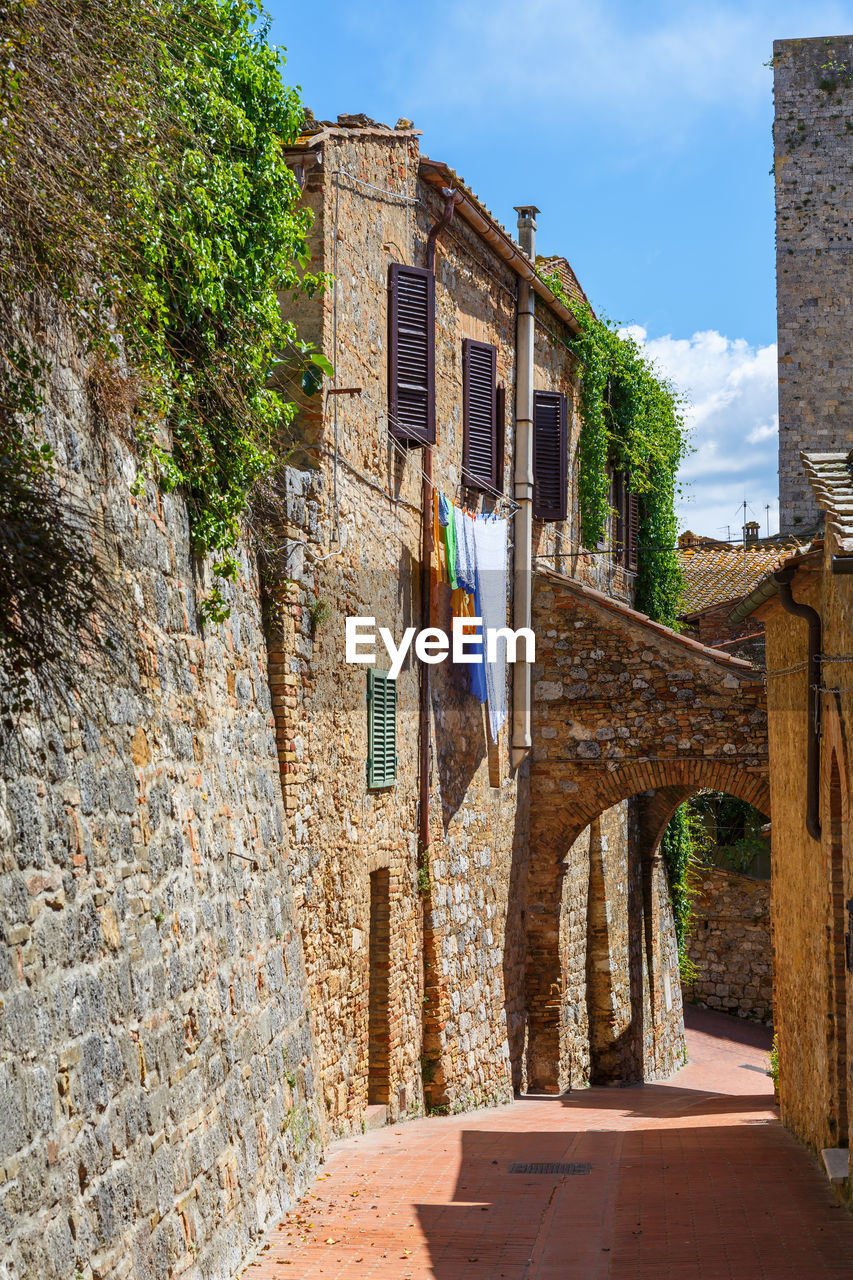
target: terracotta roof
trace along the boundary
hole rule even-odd
[[[820,508],[826,513],[827,528],[835,534],[842,552],[853,553],[853,450],[847,453],[838,452],[826,453],[802,451],[800,455],[807,478]]]
[[[300,134],[293,145],[298,148],[319,146],[329,137],[373,137],[377,136],[403,138],[420,136],[422,131],[413,128],[411,121],[401,119],[393,128],[362,114],[340,114],[336,121],[325,120],[317,121],[310,110],[306,110]]]
[[[764,681],[764,672],[749,662],[726,652],[709,646],[653,620],[623,603],[575,579],[548,568],[536,568],[535,575],[557,583],[574,594],[638,627],[654,633],[662,640],[672,643],[677,647],[690,650],[698,657],[709,660],[723,667],[734,668],[742,679]]]
[[[589,305],[589,301],[571,265],[565,257],[561,256],[543,257],[538,255],[535,264],[540,274],[547,277],[556,273],[559,278],[566,296]]]
[[[696,547],[679,550],[678,557],[686,588],[681,611],[681,617],[691,616],[713,605],[736,600],[748,595],[759,581],[776,568],[784,557],[784,550],[779,547],[769,549],[729,548],[724,549]]]

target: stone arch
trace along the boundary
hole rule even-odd
[[[565,1034],[563,963],[560,951],[560,920],[567,853],[589,825],[624,800],[638,799],[639,845],[647,954],[652,955],[651,935],[658,929],[654,879],[659,867],[659,846],[664,830],[677,806],[698,790],[707,788],[732,794],[770,815],[769,786],[765,775],[721,760],[676,759],[632,761],[601,776],[601,769],[591,784],[573,783],[573,789],[562,789],[554,775],[532,776],[532,810],[528,892],[526,989],[528,1022],[527,1069],[532,1088],[559,1092],[571,1077]],[[649,963],[649,998],[653,1015],[659,1010],[662,994]]]
[[[541,802],[533,810],[539,817],[531,826],[531,869],[545,848],[568,847],[593,820],[623,800],[652,791],[660,797],[654,811],[661,835],[676,806],[696,791],[706,788],[724,792],[746,801],[770,816],[770,790],[766,774],[748,770],[738,764],[712,760],[674,758],[667,760],[639,760],[606,772],[601,769],[591,786],[588,775],[569,792],[562,791],[558,780],[533,778],[533,797]],[[554,803],[555,788],[562,797]]]

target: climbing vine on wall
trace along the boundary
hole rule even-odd
[[[683,585],[676,554],[677,524],[674,509],[678,468],[687,450],[681,398],[669,382],[660,375],[634,339],[593,313],[589,305],[566,296],[557,273],[544,278],[547,284],[573,313],[581,331],[568,345],[578,359],[581,419],[579,493],[582,538],[585,545],[593,548],[604,534],[609,513],[609,467],[626,472],[630,489],[640,497],[639,555],[636,606],[656,620],[671,626],[677,626],[678,605]]]
[[[661,842],[661,852],[666,869],[673,914],[680,969],[683,979],[690,981],[692,966],[688,956],[686,946],[691,917],[693,896],[690,879],[690,871],[695,855],[694,845],[697,839],[697,819],[688,801],[678,807],[668,825]]]
[[[269,385],[270,369],[283,366],[295,385],[305,374],[331,372],[322,354],[310,351],[280,315],[278,290],[321,288],[325,279],[309,271],[306,238],[311,220],[282,152],[301,127],[299,96],[281,82],[282,54],[268,44],[261,10],[242,0],[0,0],[0,453],[0,661],[6,673],[43,667],[52,616],[73,632],[88,610],[79,572],[95,572],[63,521],[50,451],[36,441],[35,428],[51,376],[50,337],[66,324],[90,361],[94,399],[108,408],[111,426],[123,415],[136,442],[143,475],[187,497],[194,551],[213,555],[220,581],[236,577],[235,540],[254,487],[273,464],[272,436],[293,415],[289,395]],[[202,615],[216,621],[228,614],[222,587],[217,583],[202,605]],[[37,638],[21,612],[26,591],[37,592],[43,637]]]

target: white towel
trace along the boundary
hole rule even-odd
[[[505,627],[507,622],[507,520],[479,517],[473,522],[477,573],[484,642],[484,658],[486,650],[486,635],[488,630]],[[506,640],[502,638],[498,641],[496,661],[485,664],[490,729],[492,740],[497,742],[499,731],[507,717],[506,682]]]

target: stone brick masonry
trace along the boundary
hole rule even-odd
[[[508,726],[490,743],[481,707],[452,663],[432,669],[427,725],[419,717],[420,668],[411,658],[397,679],[397,784],[367,788],[367,670],[344,661],[345,616],[370,615],[396,635],[422,622],[420,559],[424,452],[391,443],[387,418],[387,288],[389,263],[423,264],[426,238],[445,202],[420,165],[416,132],[357,125],[314,133],[290,155],[314,213],[312,267],[336,273],[327,294],[293,306],[299,329],[334,361],[339,394],[304,401],[277,481],[278,554],[265,560],[262,586],[255,557],[245,549],[227,624],[203,628],[196,613],[208,571],[191,556],[186,510],[178,496],[131,496],[137,466],[119,421],[106,423],[89,409],[88,369],[70,344],[60,350],[43,430],[55,446],[60,477],[96,538],[117,652],[111,666],[87,653],[68,655],[74,697],[22,723],[4,758],[0,811],[0,1222],[8,1280],[90,1280],[227,1280],[260,1231],[294,1199],[314,1172],[326,1139],[380,1119],[508,1101],[517,1090],[658,1077],[674,1068],[684,1044],[667,881],[655,849],[674,805],[701,784],[762,798],[763,705],[743,668],[649,623],[611,599],[630,600],[631,580],[616,565],[582,550],[573,470],[566,521],[534,526],[534,563],[556,567],[538,580],[534,758],[511,770]],[[468,508],[507,510],[507,501],[462,485],[462,339],[494,343],[507,406],[503,492],[512,492],[517,278],[487,240],[460,216],[441,237],[436,264],[436,486]],[[564,317],[537,298],[534,385],[568,396],[570,458],[577,467],[577,378]],[[419,850],[419,746],[427,734],[429,850]],[[441,587],[436,623],[449,625],[449,588]]]
[[[853,442],[853,347],[850,342],[849,317],[853,294],[853,184],[850,122],[853,97],[853,36],[784,40],[774,42],[775,154],[780,445],[780,527],[783,532],[809,529],[817,523],[820,514],[799,460],[800,449],[847,450]]]
[[[116,654],[111,666],[69,654],[73,693],[67,705],[46,703],[3,744],[0,821],[0,1270],[5,1280],[105,1279],[159,1280],[174,1274],[222,1280],[233,1274],[252,1242],[303,1190],[320,1157],[325,1119],[317,1107],[301,935],[283,846],[284,820],[256,578],[252,560],[242,552],[242,586],[231,595],[232,615],[225,627],[202,628],[195,609],[203,584],[190,556],[186,509],[177,496],[130,496],[135,457],[120,437],[96,422],[88,408],[87,367],[70,342],[56,350],[56,369],[43,426],[55,449],[58,468],[98,545]]]
[[[689,959],[695,967],[695,978],[685,985],[685,995],[690,1001],[764,1022],[772,1022],[772,981],[770,915],[770,883],[720,868],[703,866],[693,872],[695,892],[687,949]]]

